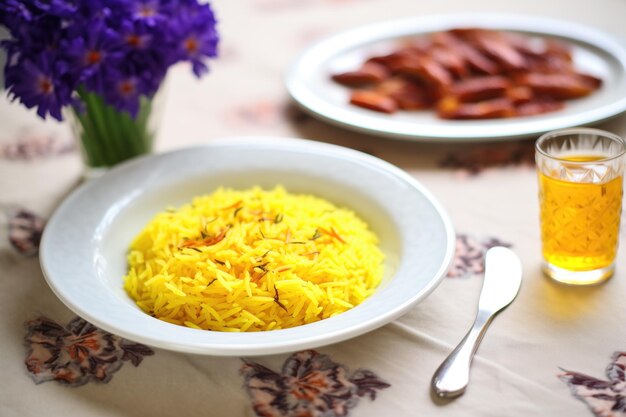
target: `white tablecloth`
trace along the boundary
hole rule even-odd
[[[221,57],[213,64],[211,74],[198,82],[185,66],[174,68],[170,74],[162,128],[156,143],[159,152],[226,137],[251,135],[300,137],[338,144],[371,153],[406,170],[431,190],[451,216],[459,239],[455,266],[434,293],[397,321],[356,339],[308,352],[242,359],[190,355],[141,346],[89,327],[62,304],[45,284],[36,254],[39,232],[55,207],[78,183],[82,170],[81,161],[65,125],[38,120],[34,114],[2,98],[0,106],[0,417],[58,416],[344,416],[593,416],[621,416],[626,416],[626,306],[626,243],[619,250],[616,275],[604,285],[590,288],[569,288],[551,282],[541,275],[537,191],[532,140],[475,144],[427,144],[396,141],[345,131],[309,117],[290,105],[281,79],[289,63],[302,48],[325,35],[363,24],[411,15],[479,11],[524,12],[585,23],[626,38],[626,4],[623,0],[569,1],[529,0],[522,2],[444,0],[436,2],[401,0],[223,0],[214,2],[222,38]],[[435,400],[430,393],[431,375],[471,326],[481,285],[482,253],[494,244],[507,244],[523,259],[524,281],[517,300],[495,319],[474,360],[471,384],[465,396],[450,402]],[[305,382],[294,374],[294,367],[310,377],[315,371],[330,385],[307,400],[297,400],[290,392]],[[93,361],[79,361],[69,346],[78,342],[100,344]],[[626,136],[626,115],[598,126]],[[319,367],[305,372],[306,360]]]

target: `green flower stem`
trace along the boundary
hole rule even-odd
[[[116,112],[108,106],[103,106],[103,112],[105,121],[109,136],[108,140],[111,146],[115,151],[118,160],[122,160],[126,158],[127,148],[124,143],[124,134],[119,123],[116,120]],[[129,145],[133,142],[130,140]]]
[[[134,131],[133,126],[134,121],[130,120],[130,121],[125,118],[120,120],[119,128],[123,131],[125,136],[130,136],[134,138],[134,140],[128,142],[128,147],[127,152],[134,154],[140,154],[142,148],[141,143],[141,137]]]
[[[135,141],[132,135],[129,134],[123,127],[123,123],[119,123],[124,121],[125,117],[110,106],[103,106],[104,114],[109,132],[109,139],[112,146],[115,150],[117,155],[117,159],[121,161],[132,157],[135,153],[133,150]]]
[[[136,137],[141,139],[135,142],[137,152],[141,153],[145,153],[152,148],[151,137],[147,124],[151,110],[151,100],[146,99],[142,99],[140,110],[136,120],[134,121],[129,118],[125,120],[128,131]]]
[[[84,111],[77,113],[83,129],[81,136],[82,145],[87,152],[87,164],[95,167],[110,166],[116,157],[110,148],[104,126],[101,122],[100,112],[102,111],[102,106],[98,106],[91,98],[92,94],[80,89],[79,94],[84,105]]]
[[[151,149],[152,145],[152,135],[149,130],[148,122],[152,109],[152,100],[145,99],[139,116],[138,121],[136,128],[141,131],[144,136],[142,143],[150,149]]]
[[[127,159],[150,152],[152,148],[152,136],[148,129],[148,123],[151,110],[151,100],[142,98],[139,112],[135,120],[127,112],[119,111],[104,102],[98,94],[87,92],[83,87],[77,91],[84,105],[84,111],[80,112],[75,110],[76,118],[81,127],[80,136],[86,159],[86,163],[93,167],[103,167],[112,166]]]
[[[81,141],[83,144],[83,149],[86,155],[85,156],[87,160],[91,162],[92,165],[97,166],[105,165],[104,164],[102,157],[97,151],[92,141],[85,139],[87,137],[96,135],[94,128],[89,119],[84,117],[77,113],[76,115],[83,129],[81,133]]]
[[[96,134],[98,148],[102,150],[105,156],[104,160],[107,165],[112,165],[116,160],[120,160],[121,155],[113,140],[114,139],[109,125],[105,120],[104,114],[106,110],[103,102],[94,94],[90,93],[86,95],[85,99],[87,103],[86,115],[96,127],[97,135]]]

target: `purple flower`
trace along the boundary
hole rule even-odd
[[[48,113],[56,119],[61,120],[61,108],[72,102],[72,88],[64,80],[67,69],[63,62],[53,62],[51,57],[47,54],[40,54],[35,62],[29,58],[24,58],[19,65],[9,66],[5,69],[5,84],[12,99],[17,99],[28,108],[37,107],[37,114],[44,119]]]
[[[155,26],[163,21],[166,17],[161,13],[160,6],[159,2],[155,0],[151,1],[140,1],[135,3],[133,7],[133,18],[138,21],[148,26]]]
[[[213,14],[210,8],[200,9],[193,7],[193,2],[187,1],[180,5],[180,10],[176,17],[177,22],[173,25],[175,39],[178,49],[178,59],[192,62],[194,72],[198,77],[209,70],[201,59],[206,56],[214,58],[217,54],[217,50],[218,36],[216,30],[206,30],[205,26],[205,22],[210,22],[210,26],[214,28],[215,22]]]
[[[141,88],[139,80],[135,77],[131,76],[123,77],[114,76],[110,81],[111,88],[106,93],[104,97],[110,104],[119,109],[123,109],[129,112],[133,116],[137,114],[139,110],[139,104]]]
[[[209,4],[200,4],[195,0],[146,0],[142,1],[122,0],[6,0],[0,3],[0,25],[6,26],[12,36],[0,44],[9,53],[5,69],[5,85],[10,95],[30,108],[37,107],[38,114],[44,118],[49,114],[60,121],[62,107],[75,104],[76,92],[83,91],[96,93],[118,110],[129,112],[132,116],[136,116],[141,96],[152,97],[158,89],[170,66],[180,61],[191,62],[195,75],[199,76],[207,72],[206,60],[217,56],[218,37],[215,17]]]
[[[146,51],[153,46],[154,35],[152,34],[150,29],[145,26],[140,22],[134,21],[123,21],[118,29],[121,39],[121,41],[129,54]]]
[[[38,9],[45,13],[65,18],[70,17],[77,12],[78,8],[74,1],[54,0],[41,1],[36,0],[33,3]]]
[[[0,4],[0,14],[5,15],[6,22],[2,22],[9,27],[14,26],[10,23],[24,22],[28,22],[32,20],[32,14],[27,6],[21,2],[16,0],[7,0]],[[12,19],[8,18],[12,17]]]
[[[93,74],[97,75],[100,69],[104,66],[116,66],[124,57],[124,52],[121,47],[122,41],[121,36],[114,30],[107,26],[103,19],[99,18],[84,23],[91,29],[87,32],[84,31],[84,27],[72,27],[67,34],[66,46],[73,65],[78,69],[82,69],[82,73],[83,79],[89,79]]]

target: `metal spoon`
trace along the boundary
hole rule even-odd
[[[521,285],[522,271],[520,260],[514,252],[504,247],[495,247],[488,250],[486,255],[484,281],[479,300],[477,316],[471,329],[460,343],[439,367],[432,378],[432,389],[439,397],[452,398],[463,394],[469,382],[471,362],[480,342],[495,314],[510,304],[516,296]]]

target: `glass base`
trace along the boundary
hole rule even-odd
[[[88,182],[95,179],[99,178],[111,169],[108,167],[98,167],[86,166],[83,172],[82,177],[82,181],[84,182]]]
[[[609,279],[614,274],[615,267],[614,263],[606,267],[587,271],[572,271],[557,267],[546,262],[542,263],[542,269],[547,276],[556,281],[561,283],[573,285],[590,285],[599,284]]]

